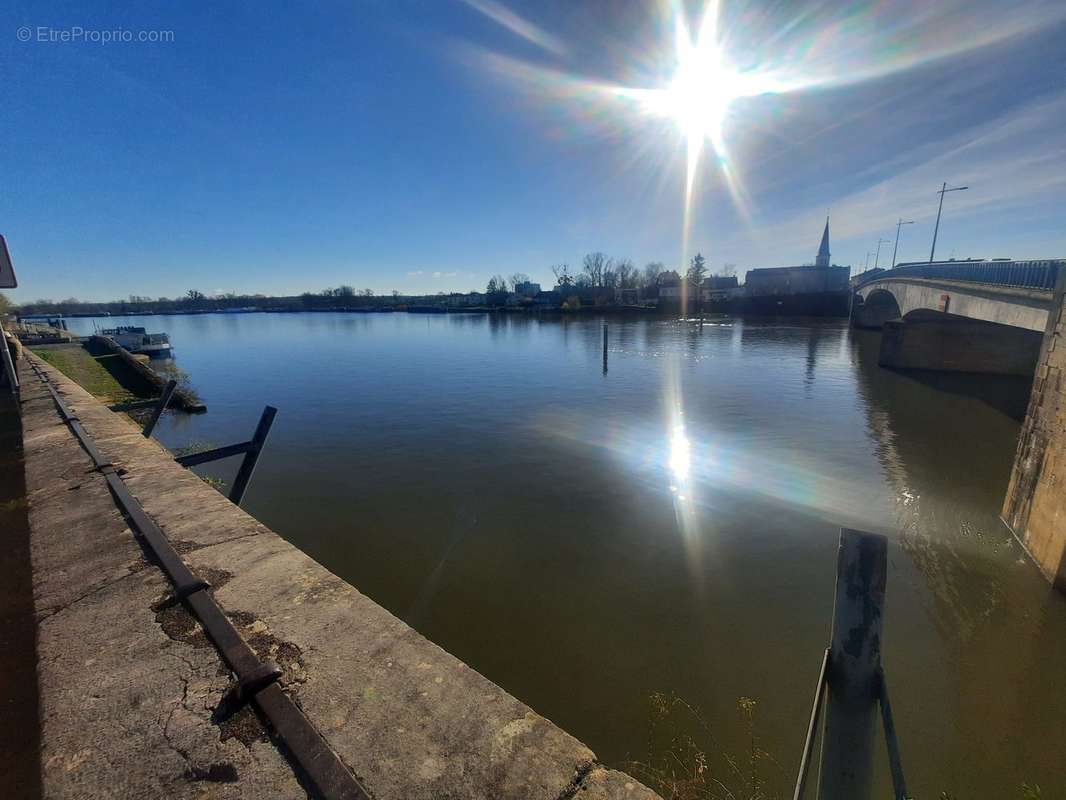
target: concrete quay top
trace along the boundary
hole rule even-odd
[[[157,442],[144,439],[130,419],[112,412],[56,370],[27,353],[21,364],[24,446],[38,644],[42,780],[46,797],[302,797],[306,792],[292,768],[249,707],[218,724],[211,717],[231,680],[213,646],[182,606],[161,606],[171,587],[161,571],[149,561],[112,500],[106,484],[59,415],[50,394],[25,362],[30,359],[45,373],[107,458],[122,471],[126,485],[196,573],[210,582],[216,599],[255,651],[283,667],[283,687],[373,798],[525,798],[549,800],[652,800],[659,797],[628,775],[600,766],[591,750],[469,667],[429,641],[230,502],[174,460]]]

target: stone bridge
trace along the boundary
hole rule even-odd
[[[882,329],[878,365],[890,367],[1020,375],[1033,380],[1026,416],[1019,438],[1002,518],[1051,583],[1066,594],[1066,346],[1066,259],[1023,262],[942,262],[938,264],[912,264],[859,277],[854,284],[852,323],[858,327]]]
[[[902,265],[895,269],[882,271],[856,283],[852,309],[852,325],[883,330],[879,364],[889,367],[1033,376],[1051,305],[1056,277],[1060,269],[1066,270],[1066,262],[1059,260],[1024,262],[948,262]]]

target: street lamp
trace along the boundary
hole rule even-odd
[[[939,225],[944,199],[944,194],[948,192],[966,190],[968,186],[955,187],[949,188],[945,181],[939,191],[940,198],[936,223],[929,262],[931,263],[934,261],[935,249]]]
[[[891,267],[894,268],[896,264],[896,257],[898,248],[898,244],[900,236],[900,229],[903,224],[914,224],[914,221],[903,221],[901,217],[897,224],[897,231],[893,253]]]
[[[878,264],[879,260],[879,252],[882,244],[886,244],[890,240],[879,238],[875,258],[875,265],[874,269],[877,269]]]

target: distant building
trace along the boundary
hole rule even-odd
[[[842,292],[848,291],[850,267],[838,266],[792,266],[786,267],[754,269],[747,272],[745,284],[745,294],[750,297]]]
[[[736,276],[711,276],[705,278],[701,286],[701,300],[708,302],[720,302],[732,299],[740,294],[739,284]]]
[[[533,298],[542,291],[539,283],[529,282],[517,282],[514,287],[514,294],[524,297]]]
[[[675,271],[667,271],[660,274],[658,282],[659,293],[658,294],[660,300],[666,300],[680,302],[684,287],[684,282],[680,275]]]
[[[815,263],[815,267],[830,267],[829,232],[829,217],[827,216],[826,222],[819,248]]]
[[[746,274],[744,292],[749,309],[765,313],[824,314],[831,315],[846,314],[848,309],[850,267],[830,264],[829,223],[827,219],[814,265],[792,266],[748,270]]]

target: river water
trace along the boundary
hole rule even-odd
[[[750,727],[737,702],[751,697],[754,733],[767,755],[756,770],[769,791],[790,796],[817,673],[831,623],[836,548],[841,525],[886,533],[890,542],[883,653],[909,787],[916,797],[1016,798],[1023,781],[1042,786],[1045,798],[1066,795],[1066,600],[1053,594],[999,519],[1028,388],[1024,382],[969,376],[916,379],[877,367],[878,333],[850,331],[844,321],[722,319],[704,326],[661,320],[609,320],[609,366],[603,371],[601,319],[541,320],[518,316],[305,313],[141,317],[127,321],[171,334],[176,360],[210,409],[204,416],[165,416],[156,433],[167,446],[220,445],[248,438],[265,403],[280,410],[245,502],[246,510],[433,640],[590,745],[602,760],[615,766],[660,761],[664,729],[691,733],[730,786],[741,786],[717,755],[750,753]],[[655,694],[675,695],[698,710],[709,732],[678,711],[649,733]],[[235,468],[217,463],[206,472],[229,479]]]

